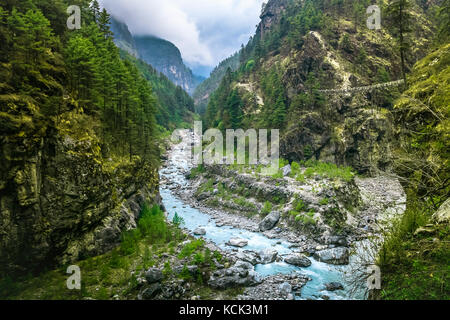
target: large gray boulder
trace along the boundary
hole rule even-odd
[[[292,293],[292,287],[288,282],[284,282],[279,286],[279,290],[282,295],[287,296]]]
[[[311,262],[305,255],[298,253],[296,254],[291,254],[285,257],[284,260],[286,263],[300,267],[307,267],[311,266],[312,263]]]
[[[253,270],[249,270],[250,266],[253,268],[250,264],[243,262],[239,262],[233,266],[232,268],[219,270],[213,273],[208,281],[208,285],[216,289],[226,289],[235,287],[250,286],[254,286],[261,283],[261,280],[259,280],[257,274]]]
[[[145,278],[149,284],[155,283],[160,281],[163,279],[163,275],[162,271],[156,268],[151,268],[145,272]]]
[[[338,282],[333,282],[325,284],[325,288],[326,290],[331,292],[339,290],[343,290],[344,288],[342,284]]]
[[[280,213],[280,212],[275,211],[273,212],[272,212],[267,216],[260,222],[259,227],[260,231],[264,232],[265,231],[273,229],[279,221],[281,216]]]
[[[259,258],[260,256],[259,262],[262,264],[269,264],[275,262],[276,259],[278,255],[278,252],[270,247],[259,252]]]
[[[206,235],[206,229],[202,227],[199,227],[197,228],[193,231],[194,235],[201,236]]]
[[[248,242],[249,241],[244,239],[238,238],[231,238],[227,243],[228,245],[236,247],[240,247],[241,248],[247,246]]]
[[[253,265],[255,265],[259,263],[259,257],[257,253],[253,251],[245,250],[246,251],[241,251],[236,254],[236,258],[243,261],[247,262]]]
[[[291,166],[292,165],[287,164],[289,165],[287,165],[281,169],[284,177],[285,177],[291,174],[292,171]]]
[[[340,247],[336,248],[328,249],[324,250],[315,252],[314,257],[316,259],[321,262],[337,265],[347,265],[349,262],[349,249],[345,247]]]

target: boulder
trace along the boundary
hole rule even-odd
[[[281,216],[279,212],[275,211],[273,212],[272,212],[267,216],[260,222],[259,227],[260,231],[264,232],[265,231],[273,229],[276,225],[280,219]]]
[[[232,268],[219,270],[213,273],[208,281],[208,285],[216,289],[221,289],[221,290],[235,287],[250,286],[254,286],[261,283],[256,273],[252,270],[244,269],[250,266],[242,262],[235,264]]]
[[[253,265],[254,265],[258,264],[259,260],[259,257],[256,252],[252,251],[244,250],[246,251],[241,251],[236,254],[237,259],[247,262]]]
[[[288,282],[284,282],[279,286],[279,290],[282,295],[288,296],[292,291],[292,287]]]
[[[307,267],[311,266],[312,263],[311,262],[305,255],[301,254],[292,254],[285,257],[284,260],[286,263],[300,267]]]
[[[343,290],[344,288],[342,284],[337,282],[333,282],[325,284],[325,288],[326,290],[331,292],[339,290]]]
[[[284,177],[285,177],[291,174],[292,171],[291,166],[289,163],[288,165],[287,165],[281,169]]]
[[[162,271],[156,268],[151,268],[145,272],[145,278],[147,282],[148,283],[150,284],[158,282],[162,280],[163,279],[163,275]]]
[[[336,248],[328,249],[320,251],[315,252],[314,254],[314,258],[321,262],[337,265],[345,265],[349,263],[349,249],[345,247],[338,247]]]
[[[197,200],[202,201],[207,199],[211,197],[211,193],[209,192],[203,192],[196,196]]]
[[[200,228],[196,228],[193,233],[195,234],[193,235],[202,236],[206,234],[206,229],[202,227],[198,227]]]
[[[238,238],[232,238],[227,242],[227,246],[228,245],[236,247],[240,247],[241,248],[247,246],[248,242],[249,241],[244,239]]]
[[[162,292],[162,288],[160,284],[158,283],[152,283],[148,288],[144,289],[141,295],[143,300],[150,300],[154,298],[155,298],[155,296]]]
[[[348,244],[347,238],[343,236],[331,236],[327,239],[326,239],[325,243],[340,246],[347,246]]]
[[[250,263],[245,261],[239,260],[235,263],[235,267],[238,268],[240,268],[246,270],[253,270],[254,268],[254,266]]]
[[[275,262],[278,255],[278,253],[276,250],[269,248],[268,248],[259,252],[259,258],[260,256],[259,262],[262,264],[269,264]]]
[[[195,276],[196,276],[198,272],[198,268],[196,265],[192,265],[190,266],[186,266],[187,269],[190,275]],[[184,266],[183,265],[179,265],[175,267],[174,266],[173,270],[175,274],[180,274],[183,272],[184,268]]]

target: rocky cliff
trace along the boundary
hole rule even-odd
[[[36,133],[32,136],[11,136],[2,138],[0,184],[0,251],[1,271],[39,271],[54,264],[69,263],[90,256],[103,253],[118,245],[122,231],[135,227],[140,210],[145,201],[159,202],[158,176],[154,169],[138,161],[124,165],[118,165],[111,159],[103,158],[98,139],[89,127],[79,128],[75,131],[66,125],[58,128],[51,127],[40,133]],[[81,130],[87,133],[82,137],[75,135]],[[74,121],[76,116],[61,121]]]
[[[114,41],[117,46],[136,58],[139,58],[139,55],[134,38],[129,30],[127,25],[113,17],[112,16],[110,28],[114,35]]]
[[[192,71],[184,64],[180,50],[171,42],[152,36],[139,36],[135,38],[138,51],[142,60],[143,60],[165,75],[175,84],[182,87],[188,93],[192,94],[202,79],[200,79],[193,75]]]
[[[369,30],[366,25],[366,2],[352,9],[352,1],[343,1],[341,5],[333,4],[326,1],[295,1],[271,0],[263,9],[257,32],[241,53],[241,67],[218,88],[208,107],[205,119],[209,126],[228,127],[235,124],[227,123],[227,115],[243,113],[239,125],[245,128],[252,127],[277,128],[281,130],[281,155],[290,161],[313,159],[351,166],[362,172],[372,172],[389,169],[392,165],[392,152],[396,140],[393,131],[393,121],[390,111],[402,88],[400,83],[388,83],[401,79],[401,67],[396,37],[385,18],[382,30]],[[413,15],[414,35],[411,39],[411,49],[408,54],[407,67],[411,67],[417,59],[423,57],[430,43],[433,27],[430,17],[431,10],[415,4],[411,9]],[[237,93],[240,101],[239,110],[227,102]]]

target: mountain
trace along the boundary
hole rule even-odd
[[[190,96],[180,87],[175,84],[174,78],[170,79],[152,66],[140,59],[140,54],[134,39],[126,24],[113,17],[112,16],[110,25],[115,45],[121,49],[121,54],[122,58],[132,63],[150,83],[156,98],[157,110],[156,119],[162,131],[169,129],[173,130],[183,124],[192,122],[192,115],[194,112],[194,102]],[[181,57],[178,50],[172,44],[167,44],[172,48],[168,50],[177,51],[178,54],[176,59],[168,57],[167,61],[177,61],[175,65],[182,66]],[[200,83],[203,79],[194,76],[193,80],[194,85]],[[151,60],[156,64],[159,62]]]
[[[190,94],[193,94],[196,87],[206,79],[202,76],[196,75],[184,64],[180,50],[171,42],[152,36],[138,36],[134,37],[129,30],[128,26],[116,18],[111,17],[111,30],[114,34],[114,41],[117,46],[128,53],[135,58],[139,58],[163,74],[176,85],[181,87]]]
[[[199,114],[203,114],[206,110],[207,105],[209,101],[210,96],[219,86],[222,80],[225,75],[228,68],[232,71],[236,71],[240,65],[240,53],[235,53],[235,54],[221,62],[211,73],[209,77],[200,84],[195,90],[193,96],[195,102],[196,110]]]
[[[135,41],[133,37],[126,24],[111,16],[111,21],[110,28],[114,35],[114,41],[117,46],[121,49],[127,52],[134,57],[139,58],[139,54],[136,45]]]
[[[207,127],[231,128],[236,126],[246,128],[279,128],[281,132],[280,150],[283,157],[291,161],[314,159],[351,166],[361,172],[375,172],[380,169],[386,169],[392,166],[393,126],[388,110],[392,108],[394,98],[399,95],[401,87],[398,82],[373,88],[355,89],[402,79],[402,64],[395,24],[396,19],[389,17],[386,5],[382,5],[383,25],[382,30],[368,30],[366,23],[366,10],[371,1],[356,2],[348,0],[336,1],[311,1],[271,0],[264,6],[256,33],[241,51],[241,63],[237,71],[225,76],[217,90],[211,96],[204,119]],[[431,43],[434,29],[433,20],[434,5],[412,4],[410,27],[414,32],[407,35],[410,49],[404,62],[407,72],[418,59],[424,56]]]
[[[136,45],[141,58],[143,60],[168,77],[172,82],[181,87],[187,92],[191,94],[193,93],[196,87],[203,79],[195,77],[192,72],[184,63],[179,49],[172,43],[166,40],[151,36],[138,36],[133,39],[135,39]]]
[[[174,130],[180,127],[185,127],[192,122],[194,111],[194,100],[179,86],[177,86],[163,74],[159,72],[151,66],[143,61],[134,57],[127,52],[121,50],[121,54],[124,59],[131,62],[141,73],[150,84],[156,99],[157,110],[156,119],[161,128],[161,131],[170,130]]]

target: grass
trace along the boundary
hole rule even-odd
[[[382,289],[376,296],[381,299],[392,300],[440,299],[445,300],[450,300],[450,290],[449,286],[450,280],[450,232],[449,225],[437,225],[430,227],[430,231],[422,234],[415,234],[417,229],[430,223],[430,218],[433,211],[427,204],[417,201],[409,201],[407,209],[402,218],[396,223],[392,232],[387,236],[379,254],[378,261],[382,274]]]
[[[348,182],[354,178],[355,174],[351,167],[340,167],[335,164],[331,163],[322,162],[318,161],[309,160],[303,163],[306,169],[303,173],[305,177],[310,178],[314,177],[316,175],[322,178],[337,179],[341,179]]]
[[[264,204],[264,205],[261,211],[261,215],[264,216],[265,216],[271,213],[273,206],[271,202],[267,201]]]

